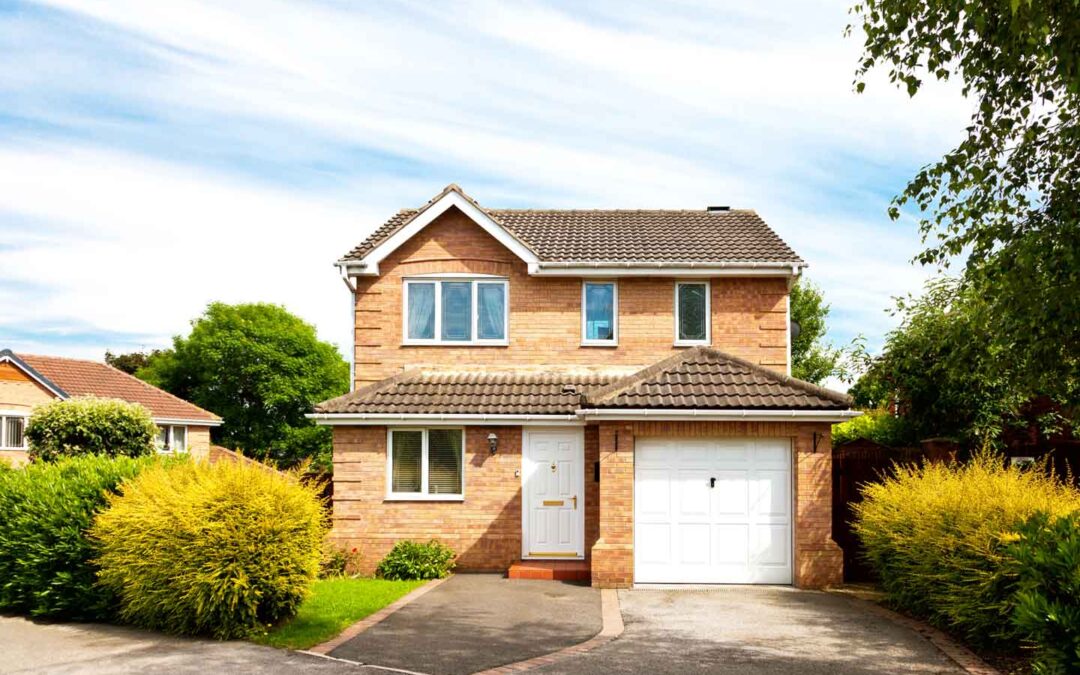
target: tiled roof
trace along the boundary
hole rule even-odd
[[[220,422],[221,418],[216,415],[112,367],[99,362],[59,357],[24,354],[16,354],[20,359],[70,396],[91,396],[120,399],[141,404],[147,408],[155,419],[176,419]]]
[[[407,371],[401,374],[317,405],[315,413],[441,414],[574,414],[579,406],[580,394],[585,388],[610,383],[615,377],[581,372],[563,374],[555,373],[490,372],[480,373]]]
[[[742,262],[803,263],[793,250],[752,210],[552,210],[481,209],[545,262]],[[452,184],[421,209],[405,209],[394,215],[362,243],[347,254],[344,260],[360,260],[380,244],[449,191],[456,191],[476,203]]]
[[[578,409],[602,408],[782,410],[843,410],[850,407],[850,399],[845,395],[812,385],[708,348],[700,347],[686,350],[631,375],[570,372],[518,373],[409,371],[315,406],[315,413],[346,414],[574,414]]]
[[[840,410],[849,408],[852,402],[848,396],[780,374],[749,362],[706,347],[695,347],[663,360],[635,374],[602,387],[588,390],[582,408],[710,409],[785,410]]]

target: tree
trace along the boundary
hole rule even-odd
[[[842,362],[842,351],[825,342],[827,330],[826,321],[830,308],[825,302],[820,288],[805,279],[799,279],[792,286],[790,292],[790,312],[791,320],[799,325],[799,334],[791,340],[792,376],[816,384],[831,376],[839,376],[843,373]]]
[[[159,354],[161,350],[156,349],[149,352],[139,351],[127,353],[115,354],[107,350],[105,353],[105,363],[111,366],[126,373],[133,375],[140,369],[146,367],[151,359]]]
[[[224,425],[213,432],[216,441],[242,450],[248,456],[273,459],[288,467],[307,457],[327,461],[331,447],[331,432],[305,418],[315,403],[347,392],[349,367],[333,345],[319,340],[314,327],[277,305],[257,303],[232,305],[211,303],[203,315],[193,321],[190,335],[173,337],[173,348],[152,357],[148,365],[136,373],[140,378],[222,416]]]
[[[984,341],[1010,377],[1004,384],[1013,400],[1027,400],[1044,394],[1061,404],[1075,401],[1080,389],[1080,246],[1080,4],[1058,0],[863,0],[852,7],[865,35],[864,54],[856,72],[856,91],[864,91],[867,73],[878,67],[886,69],[891,81],[916,96],[928,76],[941,80],[959,77],[963,93],[977,104],[963,141],[940,160],[921,169],[889,208],[892,219],[899,218],[904,206],[918,207],[925,249],[916,258],[922,264],[948,265],[956,257],[966,255],[964,274],[953,289],[967,298],[978,297],[983,332],[973,338]]]
[[[63,457],[88,454],[137,457],[153,453],[157,430],[149,411],[141,405],[120,400],[88,397],[53,401],[36,407],[31,414],[25,432],[30,448],[29,454],[34,460],[55,461]]]

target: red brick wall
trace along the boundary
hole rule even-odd
[[[525,264],[459,211],[450,209],[381,263],[379,278],[358,278],[355,312],[356,381],[359,386],[394,375],[404,367],[472,364],[493,366],[565,364],[645,366],[670,355],[674,349],[674,279],[658,277],[619,279],[619,345],[615,348],[581,346],[581,278],[530,278]],[[402,346],[402,278],[409,275],[454,272],[508,276],[510,301],[509,347]],[[782,278],[714,278],[712,282],[712,344],[716,348],[783,372],[786,368],[786,280]]]
[[[334,489],[333,538],[340,546],[360,549],[360,573],[371,573],[395,542],[405,539],[425,541],[434,537],[457,551],[460,569],[503,571],[521,555],[521,479],[514,474],[521,469],[521,430],[517,427],[470,427],[466,429],[465,498],[464,502],[386,501],[386,427],[334,427]],[[491,431],[499,436],[499,451],[492,457],[486,438]]]

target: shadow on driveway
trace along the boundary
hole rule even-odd
[[[600,592],[590,587],[549,581],[513,580],[486,574],[460,574],[393,614],[385,620],[332,651],[331,656],[369,664],[435,675],[462,675],[546,654],[588,640],[602,629]]]

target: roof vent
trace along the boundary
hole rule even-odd
[[[562,387],[561,393],[565,395],[572,395],[577,393],[577,389],[576,385],[572,384],[564,384]]]
[[[731,210],[731,206],[721,205],[711,205],[706,207],[707,212],[726,212]]]

